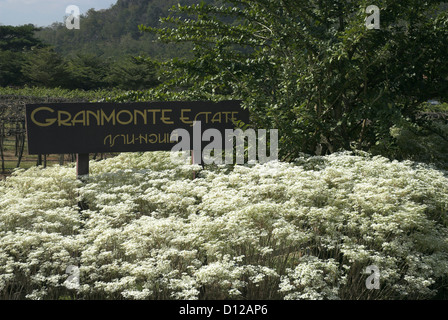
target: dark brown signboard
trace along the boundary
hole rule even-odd
[[[26,120],[29,154],[61,154],[76,153],[80,154],[118,152],[159,151],[169,151],[177,142],[170,140],[171,134],[175,129],[185,129],[193,135],[193,121],[201,121],[201,132],[210,129],[217,129],[224,134],[224,129],[235,129],[234,122],[240,120],[245,123],[249,123],[249,112],[241,108],[240,101],[225,101],[217,103],[207,102],[153,102],[131,103],[81,103],[31,104],[26,106]]]

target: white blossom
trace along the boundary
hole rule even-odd
[[[120,299],[333,299],[393,298],[420,299],[433,297],[448,276],[448,180],[446,172],[407,161],[398,162],[379,157],[341,153],[323,157],[301,157],[293,163],[274,162],[228,167],[224,166],[203,168],[189,165],[187,160],[174,164],[168,152],[149,152],[132,154],[121,154],[114,158],[91,163],[91,174],[85,185],[76,180],[74,166],[21,169],[0,184],[0,299],[57,299],[66,297]],[[377,265],[381,273],[379,291],[370,293],[363,285],[367,276],[363,272],[368,265]],[[79,289],[69,289],[63,284],[70,275],[65,272],[69,265],[79,266]],[[81,200],[89,207],[80,212],[78,204]],[[192,179],[192,170],[200,171],[196,180]]]

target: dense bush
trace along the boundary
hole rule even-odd
[[[390,136],[381,138],[372,149],[373,153],[380,154],[389,158],[404,160],[404,159],[434,164],[443,169],[448,169],[448,104],[433,105],[423,104],[420,107],[421,111],[415,121],[403,118],[395,123],[390,129]]]
[[[445,172],[411,162],[392,162],[384,158],[344,153],[321,157],[301,157],[293,164],[273,162],[262,165],[204,168],[197,179],[192,178],[192,166],[185,164],[173,164],[168,153],[157,153],[125,154],[100,162],[91,162],[91,175],[84,186],[76,180],[73,167],[32,168],[26,171],[20,170],[0,184],[0,298],[56,299],[60,298],[157,299],[420,299],[442,297],[447,286],[448,264],[448,178]],[[367,290],[365,268],[370,265],[378,266],[381,273],[379,290]],[[66,268],[71,265],[80,266],[80,286],[78,290],[65,288]],[[77,201],[82,201],[88,208],[80,212]]]
[[[175,7],[158,27],[141,27],[141,29],[156,34],[162,43],[188,43],[194,46],[192,59],[174,59],[164,63],[167,81],[155,91],[159,98],[177,92],[195,99],[239,99],[251,113],[252,124],[263,129],[279,129],[279,156],[286,161],[302,153],[322,155],[344,150],[360,150],[372,152],[377,143],[389,142],[396,143],[396,138],[389,129],[401,121],[407,121],[414,125],[418,106],[432,98],[448,102],[447,64],[443,63],[447,54],[448,19],[446,3],[442,1],[399,1],[382,0],[375,4],[380,8],[381,21],[379,30],[368,30],[365,25],[366,8],[373,3],[364,0],[348,1],[323,0],[315,1],[283,0],[224,0],[214,4],[203,3]],[[128,94],[122,98],[140,99],[146,95]]]

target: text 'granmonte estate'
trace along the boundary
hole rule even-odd
[[[34,110],[31,114],[31,121],[36,125],[40,127],[47,127],[54,126],[63,127],[82,126],[82,127],[111,125],[115,126],[122,125],[136,125],[140,124],[147,125],[163,124],[170,125],[174,124],[174,119],[172,116],[173,109],[166,109],[162,108],[156,109],[134,109],[130,110],[124,109],[119,110],[115,109],[106,111],[102,109],[96,110],[88,110],[90,109],[79,110],[74,114],[64,110],[56,110],[50,107],[42,106]],[[179,120],[183,123],[192,126],[194,121],[200,121],[206,124],[210,123],[229,124],[237,120],[238,111],[207,111],[191,114],[193,110],[186,108],[181,108]]]

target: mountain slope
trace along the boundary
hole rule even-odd
[[[170,50],[170,46],[154,42],[155,36],[140,32],[138,28],[140,24],[151,26],[158,26],[160,18],[168,15],[170,9],[173,5],[197,3],[201,0],[118,0],[116,4],[107,9],[98,11],[91,9],[81,17],[80,30],[68,30],[63,22],[55,23],[37,32],[38,38],[51,45],[62,54],[70,56],[80,52],[94,54],[99,56],[112,57],[127,55],[137,55],[143,53],[150,56],[160,58],[171,58],[175,50],[176,56],[188,52],[188,47],[184,45],[184,49]]]

